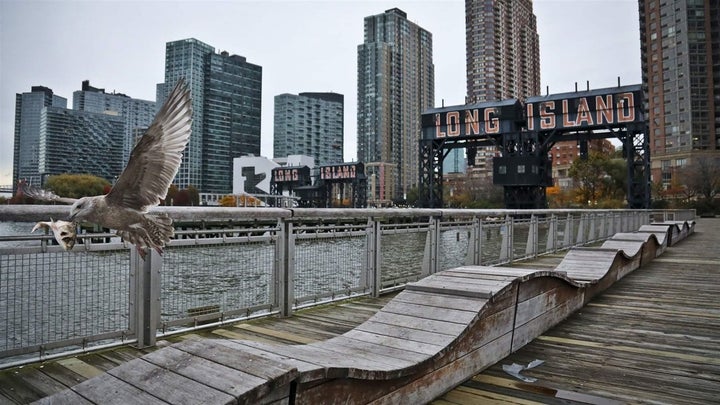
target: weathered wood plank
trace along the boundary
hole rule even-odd
[[[433,332],[445,333],[457,335],[467,328],[467,324],[453,322],[449,321],[419,318],[403,314],[399,314],[382,311],[378,313],[373,317],[371,319],[377,322],[392,323],[400,327],[409,328],[413,328]]]
[[[487,304],[488,300],[468,297],[448,296],[448,295],[414,291],[404,291],[396,296],[395,302],[403,302],[413,304],[418,304],[465,311],[476,312]]]
[[[466,324],[477,316],[477,311],[466,311],[416,304],[406,302],[392,301],[381,311],[384,312],[409,315],[423,319],[428,319],[445,321]]]
[[[106,373],[72,387],[73,391],[95,404],[121,405],[134,404],[162,405],[168,403],[116,377],[109,373]]]
[[[236,401],[233,397],[223,392],[153,364],[142,359],[136,359],[108,371],[108,374],[169,403],[207,403],[228,404]],[[130,402],[138,403],[138,400]]]
[[[429,343],[434,345],[445,346],[457,337],[457,335],[453,335],[410,328],[400,327],[392,324],[375,322],[371,320],[364,323],[354,329],[371,333],[375,333],[386,336],[391,336],[415,342]]]
[[[284,392],[283,396],[289,396],[289,383],[297,374],[297,370],[293,368],[280,375],[275,376],[279,381],[257,377],[252,374],[257,374],[258,365],[248,362],[244,368],[247,372],[228,367],[221,363],[211,361],[206,359],[171,347],[146,355],[143,359],[163,368],[228,394],[236,398],[242,398],[241,403],[253,404],[261,402],[262,398],[272,391]]]
[[[70,389],[68,389],[58,393],[51,397],[44,397],[32,404],[39,405],[91,405],[95,403],[89,401]]]

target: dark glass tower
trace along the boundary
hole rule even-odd
[[[158,85],[158,105],[162,102],[178,80],[183,77],[189,85],[192,99],[193,113],[192,135],[174,183],[181,188],[192,186],[205,193],[232,193],[232,159],[247,154],[260,154],[261,87],[262,67],[247,62],[244,57],[223,52],[216,53],[214,47],[192,38],[166,43],[165,83]]]
[[[42,180],[38,164],[40,140],[41,113],[43,108],[52,106],[65,108],[68,102],[65,98],[55,95],[51,89],[41,86],[33,86],[30,93],[16,94],[13,163],[13,188],[15,189],[19,180],[23,180],[30,184],[40,186]]]

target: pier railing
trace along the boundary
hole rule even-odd
[[[618,232],[628,232],[653,221],[694,219],[694,211],[596,210],[521,210],[367,209],[170,208],[163,210],[175,219],[176,235],[162,256],[153,251],[143,260],[133,247],[109,233],[81,233],[74,249],[68,253],[53,243],[52,235],[30,235],[33,222],[66,216],[67,206],[0,206],[1,221],[27,222],[27,235],[0,235],[0,367],[129,342],[141,347],[154,345],[157,337],[266,315],[289,316],[295,309],[360,295],[379,295],[439,271],[466,264],[497,265],[604,240]]]

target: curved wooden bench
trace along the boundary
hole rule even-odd
[[[204,403],[329,403],[423,403],[429,401],[520,348],[583,306],[588,300],[664,250],[663,230],[653,228],[643,232],[617,234],[600,248],[572,248],[554,271],[507,267],[464,266],[440,272],[409,285],[370,319],[349,332],[325,341],[302,345],[273,345],[259,342],[232,340],[190,340],[164,348],[120,366],[57,395],[40,401],[47,403],[177,403],[198,401]],[[674,230],[672,223],[665,228],[665,235]]]

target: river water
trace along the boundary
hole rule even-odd
[[[83,244],[77,244],[71,252],[0,254],[0,352],[57,341],[120,331],[128,329],[131,285],[129,249],[85,252]],[[187,318],[190,311],[208,307],[224,312],[274,303],[275,242],[269,241],[229,244],[216,241],[210,245],[177,246],[166,249],[160,274],[161,322],[171,325]],[[295,271],[294,294],[297,299],[343,294],[353,289],[362,289],[366,284],[364,271],[367,258],[366,240],[364,236],[342,236],[296,241],[292,257]],[[381,239],[381,269],[383,283],[403,282],[421,277],[426,243],[426,231],[383,235]],[[462,230],[441,232],[438,270],[464,265],[468,242],[468,231]],[[34,223],[2,222],[0,226],[0,236],[38,236],[43,231],[30,232]],[[0,241],[0,247],[38,246],[38,240]],[[499,239],[488,235],[489,240]]]

